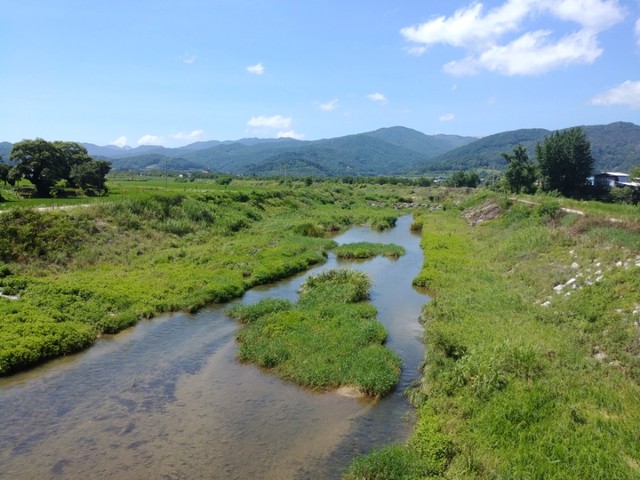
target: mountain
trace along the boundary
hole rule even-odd
[[[382,140],[388,143],[415,151],[423,154],[429,158],[432,158],[443,154],[455,148],[463,146],[473,142],[477,139],[473,137],[465,137],[454,135],[426,135],[415,130],[404,127],[391,127],[387,128],[382,128],[372,132],[365,133],[365,135]]]
[[[534,149],[536,144],[552,132],[544,129],[521,129],[518,130],[500,133],[488,136],[454,149],[423,163],[417,167],[418,174],[437,171],[443,171],[477,169],[503,169],[507,163],[500,154],[504,152],[511,153],[516,145],[521,144],[528,150],[530,159],[534,160]]]
[[[4,163],[8,163],[9,162],[9,158],[12,148],[12,144],[8,142],[0,142],[0,156],[1,156]]]
[[[429,174],[434,172],[477,169],[503,169],[506,163],[501,154],[510,153],[517,144],[525,145],[533,162],[535,145],[552,132],[544,129],[523,129],[499,133],[479,139],[454,135],[427,135],[412,129],[396,126],[348,136],[312,141],[304,141],[288,138],[270,139],[248,138],[232,141],[202,141],[178,148],[168,148],[160,146],[141,146],[137,148],[84,144],[91,156],[111,161],[114,170],[146,170],[150,169],[201,170],[247,175],[281,175],[331,177],[347,175],[356,176]],[[640,126],[630,123],[619,122],[606,125],[582,126],[591,143],[596,171],[627,171],[632,167],[640,164]],[[0,145],[0,155],[7,161],[12,145],[3,141]]]
[[[640,126],[626,122],[617,122],[608,125],[598,126],[586,126],[582,127],[591,143],[592,154],[595,160],[595,166],[597,171],[617,171],[628,172],[632,167],[640,165]]]
[[[551,131],[543,129],[522,129],[514,131],[504,132],[482,138],[474,142],[449,151],[435,158],[427,160],[417,166],[416,172],[423,173],[442,171],[478,169],[502,169],[507,165],[501,153],[511,153],[517,144],[521,144],[528,150],[530,160],[535,161],[535,145],[551,134]],[[594,171],[629,171],[632,166],[640,165],[640,126],[631,123],[617,122],[606,125],[582,126],[586,136],[591,143],[591,151],[594,158]]]

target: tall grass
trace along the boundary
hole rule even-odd
[[[414,435],[406,446],[395,446],[358,460],[346,474],[345,478],[456,478],[625,479],[640,478],[640,404],[639,346],[637,325],[640,293],[640,270],[635,263],[640,254],[640,233],[629,223],[603,225],[592,217],[564,223],[560,211],[515,205],[500,218],[469,228],[455,210],[421,214],[418,220],[423,226],[424,267],[415,282],[430,289],[435,298],[424,308],[426,352],[423,382],[410,395],[418,406],[419,418]],[[567,284],[560,293],[554,287]]]

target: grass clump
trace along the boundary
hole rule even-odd
[[[344,385],[354,386],[369,395],[376,396],[383,395],[391,391],[399,379],[400,369],[400,360],[398,356],[383,346],[387,333],[385,328],[377,321],[375,308],[362,300],[368,299],[371,282],[364,272],[338,269],[327,271],[307,279],[301,287],[300,299],[294,304],[279,299],[267,299],[250,306],[235,306],[228,311],[229,315],[247,324],[238,335],[239,346],[238,358],[272,370],[280,376],[304,386],[321,390],[337,388]]]
[[[368,259],[380,255],[394,258],[398,258],[406,253],[403,247],[393,244],[386,244],[367,242],[358,242],[356,243],[344,244],[334,249],[337,257],[344,259]]]

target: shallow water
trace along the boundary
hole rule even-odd
[[[362,269],[373,278],[372,302],[390,333],[387,344],[404,359],[400,385],[392,394],[378,401],[344,398],[334,392],[318,393],[299,388],[253,366],[238,363],[235,359],[237,324],[223,314],[227,305],[210,307],[193,315],[174,314],[143,322],[125,332],[101,339],[86,352],[54,361],[25,373],[0,380],[0,479],[158,479],[337,478],[353,457],[385,444],[404,441],[410,433],[413,413],[401,391],[419,376],[417,370],[423,351],[418,314],[428,298],[410,286],[422,263],[419,236],[410,233],[411,216],[399,218],[397,227],[381,234],[359,226],[335,238],[338,243],[369,241],[400,244],[408,253],[397,260],[378,258],[363,262],[339,262],[332,254],[326,263],[303,275],[246,292],[239,302],[248,303],[275,296],[295,300],[298,287],[307,274],[338,266]]]

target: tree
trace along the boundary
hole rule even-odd
[[[591,175],[594,161],[590,149],[590,144],[584,132],[580,127],[553,133],[536,146],[536,155],[540,174],[541,188],[545,191],[557,190],[563,195],[568,196],[575,195],[587,185],[587,178]]]
[[[73,186],[74,182],[71,176],[71,168],[93,161],[87,152],[86,148],[76,142],[48,142],[40,138],[33,140],[24,140],[15,144],[12,149],[10,159],[16,164],[9,174],[9,181],[14,183],[22,178],[29,180],[35,187],[38,197],[49,197],[51,189],[58,181],[64,179]]]
[[[56,141],[52,143],[58,151],[62,162],[62,179],[66,179],[70,187],[82,187],[74,183],[71,173],[72,169],[77,166],[93,161],[92,157],[89,156],[85,147],[75,142],[68,142]]]
[[[106,176],[109,172],[111,168],[110,162],[98,160],[92,160],[76,164],[71,167],[69,178],[72,184],[86,191],[107,192],[106,183]]]
[[[630,169],[630,177],[632,181],[636,181],[640,180],[640,165],[636,165]]]
[[[58,149],[51,143],[39,138],[32,140],[24,140],[15,144],[12,149],[10,156],[11,160],[16,163],[14,169],[20,178],[25,178],[33,183],[39,197],[48,197],[50,189],[57,181],[61,179],[64,171],[62,163],[59,157]],[[16,173],[12,176],[16,177]]]
[[[456,171],[445,181],[445,185],[451,187],[468,187],[473,188],[477,187],[480,183],[480,178],[477,172],[473,171],[468,172],[462,171]]]
[[[2,156],[0,156],[0,181],[3,181],[6,187],[9,176],[9,173],[11,169],[11,167],[3,162]]]
[[[509,189],[513,193],[533,193],[535,189],[534,184],[536,180],[536,170],[535,166],[529,159],[527,151],[523,145],[519,144],[514,148],[513,155],[502,153],[508,164],[504,174],[505,181]]]

